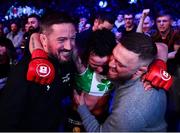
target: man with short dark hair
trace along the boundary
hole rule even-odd
[[[153,89],[150,91],[145,91],[143,84],[140,80],[140,78],[143,74],[141,70],[144,66],[148,66],[153,60],[156,56],[157,50],[151,39],[147,36],[140,33],[132,33],[122,37],[121,43],[114,48],[113,53],[110,59],[108,76],[110,80],[111,79],[115,86],[115,91],[112,108],[112,112],[105,121],[102,125],[99,125],[95,118],[88,110],[85,103],[83,94],[80,95],[76,94],[75,99],[78,105],[78,111],[82,119],[85,129],[89,132],[100,131],[104,131],[108,132],[109,131],[113,132],[118,131],[166,131],[166,123],[164,117],[166,106],[166,96],[164,90],[159,90]],[[154,102],[150,101],[153,99]]]
[[[175,75],[177,68],[177,66],[175,64],[175,59],[174,61],[175,55],[177,51],[180,46],[180,32],[176,30],[173,29],[171,25],[172,21],[172,18],[170,12],[166,10],[162,10],[158,12],[156,16],[156,23],[158,31],[152,36],[154,42],[161,42],[165,43],[168,47],[168,59],[167,63],[168,71],[170,74]]]
[[[34,33],[38,33],[40,29],[40,16],[39,16],[35,14],[32,14],[28,16],[27,21],[28,27],[29,27],[27,32],[25,33],[23,38],[24,38],[25,47],[25,51],[24,52],[25,56],[26,56],[30,57],[30,53],[29,48],[30,47],[29,44],[30,36]]]
[[[135,32],[137,27],[135,23],[134,22],[134,13],[132,11],[128,10],[124,13],[124,25],[118,28],[118,32],[122,33],[120,34],[125,34],[133,32]]]
[[[23,59],[11,73],[8,79],[7,84],[2,93],[0,99],[0,130],[3,131],[58,131],[60,125],[64,124],[65,112],[65,108],[63,102],[66,97],[72,94],[72,88],[71,83],[74,70],[73,63],[71,62],[72,56],[72,51],[74,47],[75,43],[76,28],[74,22],[69,15],[62,13],[58,13],[54,12],[53,14],[46,14],[42,22],[42,28],[40,36],[40,40],[45,51],[38,49],[34,50],[32,54],[32,58],[27,60],[27,58]],[[26,78],[27,71],[30,73],[28,78],[33,78],[33,74],[38,74],[43,77],[49,76],[49,72],[53,73],[53,82],[45,85],[40,85],[33,82],[28,81]],[[32,74],[32,69],[35,68],[36,72]],[[48,59],[53,63],[51,64],[47,61]],[[27,69],[29,64],[31,66],[29,70]],[[63,129],[59,130],[63,132]]]

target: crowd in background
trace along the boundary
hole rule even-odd
[[[111,15],[114,26],[110,27],[111,31],[115,34],[116,40],[118,43],[120,41],[122,34],[127,34],[127,33],[136,31],[139,26],[142,32],[152,37],[155,42],[163,42],[167,44],[168,50],[167,71],[176,78],[171,90],[167,92],[169,96],[168,104],[167,117],[169,131],[180,131],[180,105],[177,105],[180,98],[179,90],[179,86],[178,82],[180,78],[180,68],[178,59],[179,55],[180,39],[180,18],[174,18],[172,13],[171,15],[168,11],[161,12],[158,17],[158,14],[152,14],[150,10],[144,17],[142,12],[134,12],[127,10],[121,10],[116,13]],[[0,24],[0,46],[1,50],[0,55],[0,79],[1,77],[0,84],[0,90],[4,86],[11,66],[17,64],[21,61],[24,56],[30,56],[29,43],[30,35],[35,32],[39,32],[40,29],[39,24],[40,17],[33,13],[32,15],[18,19],[7,22],[6,23],[2,22]],[[85,15],[81,16],[76,16],[77,22],[77,28],[79,33],[80,33],[86,30],[91,29],[93,24],[89,17]],[[8,56],[4,56],[5,52]],[[141,21],[143,23],[140,25]]]

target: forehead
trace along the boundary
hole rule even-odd
[[[10,25],[12,26],[10,27],[14,27],[18,26],[14,23]]]
[[[95,63],[100,64],[106,63],[108,60],[108,56],[101,57],[93,53],[90,53],[89,59]]]
[[[164,15],[166,16],[161,16],[156,19],[158,20],[170,20],[170,16],[168,15]]]
[[[123,17],[123,15],[121,14],[119,14],[118,17]]]
[[[138,59],[139,55],[131,51],[130,51],[120,44],[119,44],[117,45],[116,46],[113,51],[113,55],[116,60],[120,63],[121,63],[126,66],[128,66],[130,64],[136,64],[139,58]]]
[[[131,14],[126,14],[125,13],[124,18],[133,18],[133,15]]]
[[[64,37],[62,36],[72,36],[73,34],[73,37],[76,33],[75,26],[73,24],[69,23],[63,23],[61,24],[53,24],[51,27],[52,34],[53,32],[54,34],[55,35]]]
[[[33,17],[29,17],[31,18],[28,18],[28,22],[35,21],[39,22],[38,21],[37,18]]]

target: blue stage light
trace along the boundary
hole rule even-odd
[[[101,1],[103,0],[99,1],[99,4],[100,8],[106,8],[108,4],[108,2],[106,1]]]

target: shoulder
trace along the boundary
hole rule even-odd
[[[165,97],[166,99],[165,92],[162,90],[160,90],[153,88],[151,90],[147,91],[145,89],[142,82],[139,80],[137,80],[133,85],[128,87],[127,89],[126,87],[122,93],[124,93],[124,99],[122,96],[122,101],[127,100],[127,102],[131,103],[133,107],[135,104],[138,108],[138,106],[144,108],[146,108],[146,106],[154,106],[156,104],[160,104],[165,102]],[[152,100],[153,98],[153,101],[157,101],[156,102],[152,102]]]

